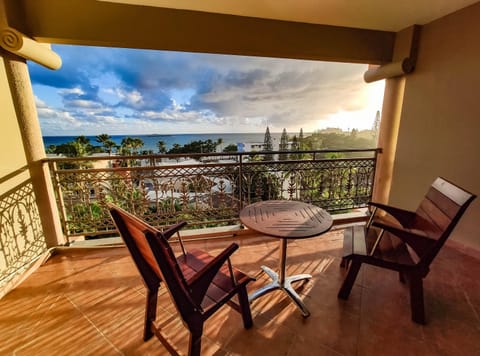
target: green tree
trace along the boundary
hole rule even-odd
[[[298,149],[301,151],[306,150],[305,141],[304,137],[303,128],[301,128],[300,131],[298,141]],[[300,154],[298,155],[299,159],[303,159],[305,158],[305,154]]]
[[[56,152],[57,146],[52,144],[53,145],[49,145],[46,149],[46,153],[53,154],[57,153]]]
[[[204,141],[202,140],[193,141],[182,146],[178,144],[174,144],[168,152],[169,154],[188,153],[215,153],[219,141],[215,142],[210,139]]]
[[[233,144],[230,144],[226,146],[223,150],[223,152],[238,152],[238,150],[237,145]]]
[[[299,149],[299,145],[298,140],[296,135],[294,135],[292,139],[291,147],[290,151],[293,152],[298,151]],[[290,159],[297,159],[299,158],[299,154],[297,153],[291,153],[290,155]]]
[[[72,149],[66,154],[71,157],[82,157],[86,156],[92,152],[93,151],[93,147],[90,143],[90,139],[89,139],[85,136],[81,135],[83,136],[77,136],[75,140],[67,144],[71,146]]]
[[[89,143],[90,141],[87,137],[83,136],[79,136],[73,141],[69,142],[56,146],[54,153],[63,155],[67,157],[84,157],[89,155],[94,151],[93,146]],[[61,168],[68,169],[76,169],[86,167],[91,167],[91,162],[85,162],[81,164],[69,162],[64,162],[66,163],[61,163]]]
[[[270,135],[269,127],[267,126],[264,138],[264,151],[273,151],[273,146],[271,134]]]
[[[272,138],[269,129],[269,127],[267,126],[264,138],[264,144],[263,151],[265,152],[269,152],[273,151],[273,147]],[[264,160],[266,161],[270,161],[273,160],[273,155],[271,154],[265,154],[264,156]]]
[[[288,135],[286,129],[284,128],[280,139],[279,150],[282,151],[288,151]],[[288,154],[286,153],[280,153],[279,156],[279,160],[287,160],[288,158]]]

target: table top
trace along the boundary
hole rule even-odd
[[[243,224],[249,228],[270,236],[291,239],[305,238],[315,236],[326,232],[331,228],[333,221],[331,215],[323,209],[319,207],[299,201],[283,200],[270,200],[258,202],[247,206],[240,211],[240,219]]]

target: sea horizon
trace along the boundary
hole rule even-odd
[[[194,141],[200,140],[205,141],[209,139],[215,142],[219,139],[223,139],[221,146],[225,147],[231,144],[246,143],[263,143],[265,135],[265,131],[260,133],[213,133],[191,134],[142,134],[136,135],[132,134],[124,135],[110,135],[111,138],[118,146],[125,137],[140,138],[145,143],[139,150],[147,150],[158,151],[157,145],[158,141],[164,141],[168,151],[175,144],[184,145]],[[90,144],[97,146],[102,146],[96,140],[97,135],[43,135],[44,148],[48,148],[51,144],[56,146],[73,141],[80,136],[84,136],[90,140]],[[271,132],[272,142],[275,148],[280,142],[281,132]],[[298,133],[291,133],[288,135],[298,135]]]

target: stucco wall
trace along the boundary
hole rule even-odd
[[[0,120],[1,124],[0,137],[0,178],[20,169],[25,168],[27,164],[20,132],[18,125],[8,82],[3,58],[0,53]],[[0,187],[0,194],[4,192],[10,185],[1,184]]]
[[[415,208],[430,184],[436,176],[442,176],[480,196],[480,71],[478,67],[480,62],[480,3],[426,25],[422,30],[418,61],[415,72],[407,77],[400,126],[390,199],[390,203],[412,209]],[[480,251],[480,197],[472,205],[454,232],[452,239],[457,242]]]

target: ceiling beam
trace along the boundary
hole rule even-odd
[[[391,61],[396,33],[390,32],[311,24],[193,11],[102,2],[91,0],[8,0],[9,7],[13,7],[9,13],[9,25],[33,37],[38,41],[51,43],[182,51],[317,60],[379,64]]]

